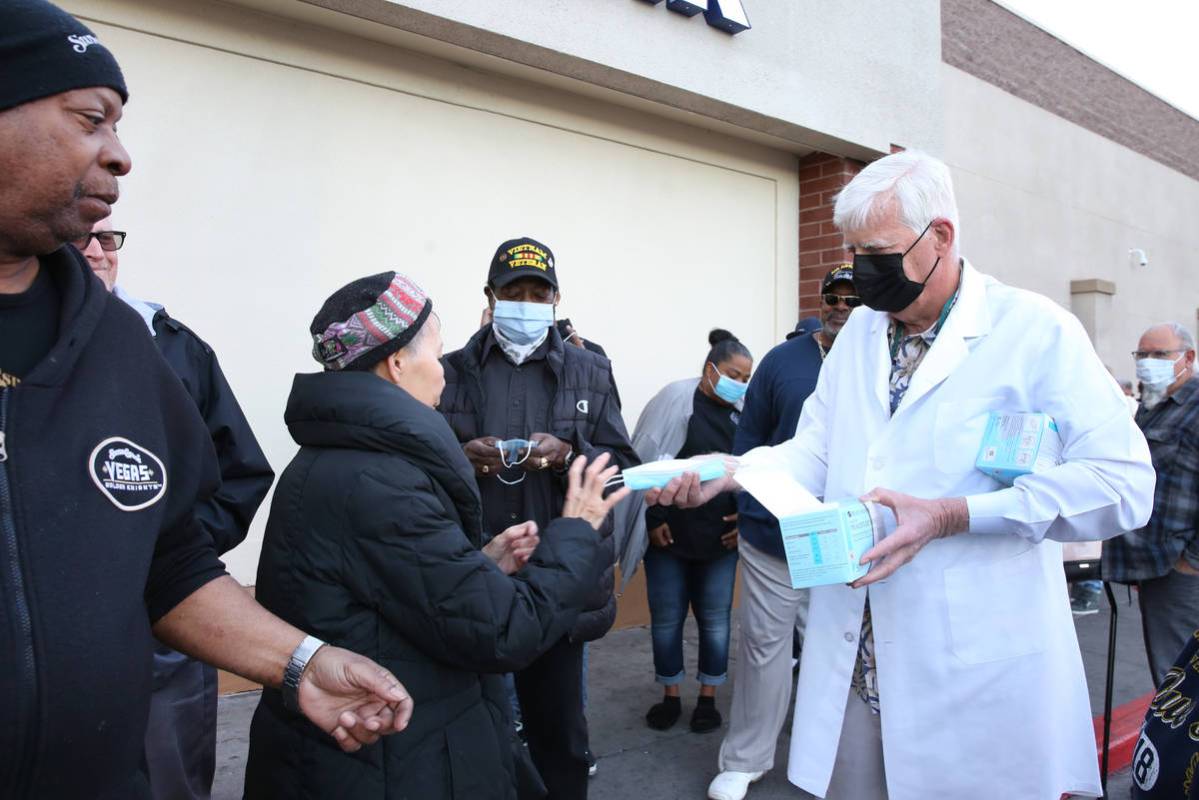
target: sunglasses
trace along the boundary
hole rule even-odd
[[[89,245],[93,238],[99,241],[102,250],[111,252],[119,250],[123,245],[126,235],[125,231],[105,231],[93,232],[72,243],[81,251],[85,250]]]
[[[846,295],[844,296],[832,293],[827,293],[823,295],[823,300],[825,304],[831,307],[837,306],[839,302],[844,302],[845,306],[852,309],[862,305],[862,301],[860,297],[855,295]]]

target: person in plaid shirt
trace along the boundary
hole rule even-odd
[[[1147,329],[1133,355],[1137,360],[1137,375],[1141,385],[1141,406],[1135,417],[1148,442],[1157,479],[1152,517],[1145,526],[1110,541],[1104,548],[1103,572],[1107,580],[1137,585],[1148,661],[1155,685],[1159,685],[1199,623],[1199,382],[1195,378],[1195,341],[1190,331],[1178,323],[1164,323]]]

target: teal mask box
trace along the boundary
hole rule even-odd
[[[798,589],[822,585],[851,583],[866,574],[870,565],[859,565],[860,557],[875,544],[877,530],[881,539],[884,529],[884,516],[876,504],[848,500],[837,503],[823,504],[821,509],[783,517],[779,521],[792,587]]]
[[[1044,471],[1061,463],[1062,443],[1057,425],[1050,415],[1039,413],[1023,413],[991,412],[976,462],[976,468],[1007,486],[1012,486],[1018,477]]]

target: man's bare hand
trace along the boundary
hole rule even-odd
[[[652,545],[659,548],[666,548],[674,542],[668,523],[663,523],[648,532],[649,539]]]
[[[1188,562],[1184,556],[1180,556],[1178,560],[1174,566],[1174,570],[1186,575],[1193,576],[1199,576],[1199,570],[1194,567]]]
[[[737,548],[739,540],[739,529],[735,528],[721,536],[721,545],[730,550]],[[740,516],[736,513],[725,516],[721,519],[726,522],[736,522]]]
[[[525,566],[540,542],[536,522],[528,521],[509,528],[491,540],[481,549],[506,574],[513,574]]]
[[[414,703],[407,691],[391,673],[371,660],[347,650],[327,645],[317,651],[307,665],[298,687],[300,709],[310,721],[333,736],[344,751],[353,753],[362,746],[374,743],[382,736],[401,731],[407,726],[413,711]]]
[[[475,438],[463,445],[464,453],[475,469],[477,475],[494,475],[503,468],[499,451],[496,446],[499,440],[493,436]]]
[[[551,468],[560,470],[564,468],[566,459],[572,451],[570,444],[547,433],[535,433],[530,436],[530,441],[536,442],[536,446],[524,463],[525,469],[529,471],[538,471],[544,469]]]
[[[861,498],[862,502],[877,502],[889,508],[896,514],[897,528],[864,554],[859,563],[873,563],[869,572],[850,586],[856,589],[885,579],[913,558],[929,542],[935,539],[966,531],[969,525],[968,507],[965,498],[927,500],[885,489],[877,488]]]
[[[733,478],[731,474],[701,483],[698,473],[688,472],[677,478],[672,479],[664,488],[648,490],[645,495],[647,505],[675,506],[681,508],[694,508],[705,504],[722,492],[735,491],[740,488]]]
[[[568,475],[568,487],[561,517],[581,518],[590,523],[594,529],[599,530],[611,509],[631,492],[626,486],[604,498],[605,483],[620,471],[617,466],[607,467],[610,458],[607,452],[601,454],[588,466],[586,456],[578,456],[571,465]]]

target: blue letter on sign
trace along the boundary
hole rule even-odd
[[[675,12],[690,17],[703,13],[708,24],[731,34],[736,34],[751,28],[741,0],[666,0],[667,8]],[[662,0],[645,0],[653,4],[658,4]]]
[[[708,8],[705,12],[705,18],[708,24],[718,28],[730,34],[736,34],[749,29],[750,25],[741,0],[708,0]]]

